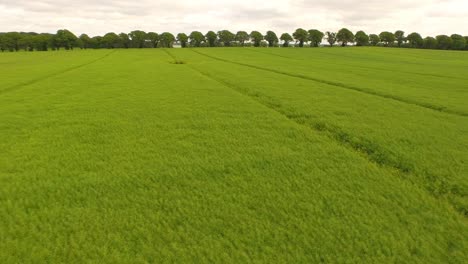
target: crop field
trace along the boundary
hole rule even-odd
[[[0,53],[0,263],[246,263],[468,263],[468,52],[363,47],[337,48],[250,48],[94,50]]]

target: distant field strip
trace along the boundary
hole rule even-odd
[[[331,91],[325,92],[328,88],[327,84],[313,85],[307,84],[307,80],[299,81],[288,80],[287,78],[275,77],[266,71],[262,73],[258,69],[242,70],[243,65],[232,67],[220,65],[230,62],[220,62],[208,64],[207,61],[198,63],[201,59],[197,57],[188,56],[188,50],[182,58],[194,62],[189,65],[225,84],[233,87],[275,109],[291,119],[327,134],[336,140],[367,156],[371,160],[378,164],[398,170],[403,174],[412,173],[413,177],[402,176],[425,188],[430,193],[436,197],[448,199],[461,214],[467,215],[467,184],[463,179],[466,172],[463,163],[468,145],[465,137],[460,136],[468,131],[463,116],[454,115],[447,116],[445,113],[396,101],[391,105],[385,106],[385,98],[375,97],[375,100],[351,90],[345,90],[337,94]],[[335,105],[337,109],[330,113],[350,114],[358,112],[349,117],[350,124],[345,126],[345,122],[338,122],[330,117],[320,117],[322,111],[328,112],[332,110]],[[431,139],[432,134],[447,133],[454,130],[458,131],[447,142]],[[384,133],[388,134],[388,139],[380,138],[379,126],[386,126],[392,124]],[[371,133],[365,126],[379,120],[380,124],[373,124],[375,132]],[[322,109],[319,105],[312,110],[307,110],[315,103],[327,108]],[[416,133],[420,134],[419,140],[407,133]],[[438,120],[444,118],[451,123],[443,124]],[[353,111],[342,112],[347,107]],[[327,104],[320,102],[322,96]],[[313,102],[307,104],[307,97]],[[302,100],[298,104],[293,101]],[[290,88],[282,85],[289,84]],[[433,125],[428,126],[427,121]],[[447,157],[450,162],[443,159]],[[368,111],[376,107],[374,111]],[[380,119],[379,114],[383,115]]]
[[[408,179],[408,173],[415,173],[413,164],[406,160],[395,160],[387,156],[385,151],[377,144],[369,141],[364,138],[350,134],[330,124],[315,121],[305,114],[297,114],[294,109],[283,107],[281,102],[258,92],[253,92],[241,87],[236,86],[204,71],[203,71],[192,66],[190,67],[202,75],[236,91],[244,95],[249,97],[274,111],[279,113],[286,117],[290,120],[300,125],[303,125],[316,131],[324,133],[341,144],[355,151],[361,155],[364,155],[368,160],[381,166],[389,168],[394,171],[397,175],[403,179]],[[439,183],[441,179],[437,176],[426,173],[427,180]],[[453,207],[466,217],[468,217],[468,212],[465,208],[460,208]],[[432,190],[425,187],[428,192],[437,198],[440,195]],[[467,199],[463,195],[460,199]],[[421,187],[419,184],[414,185]]]
[[[456,79],[466,81],[468,82],[468,78],[464,78],[459,76],[449,76],[437,74],[425,73],[410,71],[402,71],[397,69],[393,69],[373,67],[369,67],[362,65],[355,65],[343,63],[339,63],[328,61],[327,64],[337,65],[341,66],[345,66],[355,68],[374,70],[388,72],[395,72],[408,74],[412,74],[424,76],[434,77],[446,79]],[[245,50],[256,52],[269,55],[288,59],[296,61],[304,61],[308,58],[297,58],[290,56],[285,56],[277,54],[273,52],[266,51],[263,49],[256,49],[246,48]],[[328,52],[324,52],[321,48],[320,50],[314,52],[319,53],[325,54],[328,56],[334,56],[338,58],[343,58],[343,55],[339,54],[336,54]]]
[[[236,86],[204,71],[194,67],[190,67],[202,75],[236,91],[244,95],[249,97],[276,112],[286,117],[297,124],[305,126],[319,132],[324,132],[341,144],[349,147],[360,154],[362,154],[371,161],[381,166],[385,166],[398,171],[401,173],[408,173],[412,172],[411,165],[407,164],[397,163],[385,156],[385,153],[378,148],[380,147],[370,142],[364,144],[351,140],[355,135],[350,135],[338,128],[322,122],[316,122],[308,123],[309,116],[302,114],[296,114],[293,108],[288,110],[283,108],[281,102],[258,92],[253,92],[241,87]],[[374,146],[371,149],[370,146]]]
[[[453,110],[445,108],[444,106],[440,106],[421,102],[393,95],[378,92],[374,91],[333,81],[326,80],[312,77],[302,74],[296,74],[284,71],[277,70],[265,67],[239,62],[233,61],[226,59],[206,54],[197,50],[191,49],[192,51],[204,56],[217,60],[225,62],[230,63],[261,70],[268,71],[275,73],[308,80],[312,81],[326,84],[340,88],[349,89],[372,95],[381,97],[406,103],[415,105],[429,109],[444,112],[450,114],[458,115],[468,117],[468,113]]]
[[[268,52],[263,50],[257,49],[245,49],[252,52],[253,52],[265,54],[278,57],[284,58],[292,60],[300,60],[300,59],[292,57],[290,57],[274,53]]]
[[[423,185],[426,190],[436,197],[441,197],[448,195],[453,198],[454,207],[463,215],[467,215],[467,208],[465,203],[467,195],[466,190],[466,185],[459,186],[459,181],[453,182],[444,175],[437,175],[438,173],[434,171],[423,169],[421,171],[421,165],[415,164],[411,161],[394,154],[390,157],[391,150],[380,143],[374,142],[370,139],[355,133],[350,133],[343,129],[326,121],[318,121],[310,114],[302,112],[301,110],[290,106],[284,106],[282,100],[273,98],[269,96],[267,86],[262,87],[257,79],[257,84],[242,86],[236,85],[236,80],[240,80],[241,75],[229,81],[224,80],[219,76],[223,76],[222,72],[210,74],[209,71],[215,71],[204,63],[198,70],[195,62],[195,66],[191,63],[190,66],[204,75],[217,81],[246,95],[250,96],[254,99],[286,116],[290,119],[300,124],[309,126],[314,129],[325,133],[339,142],[352,148],[360,153],[365,155],[372,161],[382,166],[386,166],[399,171],[403,174],[411,173],[415,175],[409,179],[416,180],[418,185]],[[219,70],[227,68],[219,65]],[[408,175],[401,175],[402,178],[408,178]],[[170,53],[171,58],[176,59],[174,55]],[[260,74],[253,74],[253,76],[263,76]],[[193,58],[192,61],[196,62],[198,58]],[[460,188],[460,190],[452,189],[454,188]],[[238,72],[232,69],[231,72]],[[415,171],[415,167],[420,169]]]
[[[0,95],[20,88],[26,86],[42,81],[46,79],[50,78],[69,72],[80,68],[85,67],[98,61],[102,60],[111,55],[111,54],[116,51],[111,51],[100,57],[84,63],[70,67],[64,69],[59,71],[54,72],[23,82],[4,88],[0,88]]]

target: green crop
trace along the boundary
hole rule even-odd
[[[372,48],[294,49],[215,48],[211,49],[168,49],[72,51],[0,54],[0,263],[150,263],[171,262],[244,263],[465,263],[468,250],[467,199],[468,119],[468,54],[462,52]]]

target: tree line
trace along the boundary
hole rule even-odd
[[[188,34],[180,33],[175,36],[171,33],[165,32],[160,34],[153,32],[147,32],[136,30],[129,33],[108,33],[103,36],[89,37],[86,33],[78,36],[66,29],[57,30],[56,34],[27,32],[12,32],[0,33],[0,48],[1,52],[22,50],[31,51],[41,51],[65,49],[70,51],[75,48],[86,49],[142,48],[171,48],[178,43],[182,48],[191,47],[246,47],[250,46],[259,47],[317,47],[323,45],[332,47],[336,45],[345,46],[351,45],[362,46],[373,46],[432,49],[453,50],[468,50],[468,36],[463,36],[458,34],[422,37],[419,33],[414,32],[407,35],[402,31],[391,32],[385,31],[378,34],[368,34],[363,31],[353,32],[343,27],[337,32],[322,32],[316,29],[306,30],[299,27],[293,34],[284,33],[279,36],[273,31],[267,31],[265,35],[258,31],[253,31],[249,34],[245,31],[232,32],[228,30],[222,30],[217,32],[209,31],[205,34],[196,30]]]

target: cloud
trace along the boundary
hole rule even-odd
[[[247,31],[256,30],[262,31],[273,30],[279,34],[283,32],[290,32],[299,27],[335,31],[342,27],[348,27],[351,31],[363,30],[374,33],[386,30],[394,31],[401,28],[407,32],[416,31],[424,35],[433,35],[456,32],[468,36],[468,19],[468,2],[464,0],[414,0],[410,1],[398,0],[389,1],[373,0],[316,0],[312,1],[302,0],[237,1],[231,0],[166,1],[154,0],[131,1],[127,0],[83,0],[79,1],[35,0],[17,0],[13,2],[4,0],[0,0],[0,31],[21,31],[54,32],[60,28],[67,28],[78,34],[87,32],[91,35],[104,34],[111,31],[120,32],[128,32],[135,29],[160,32],[167,31],[175,33],[196,30],[202,31],[227,29],[232,31],[243,30]]]

